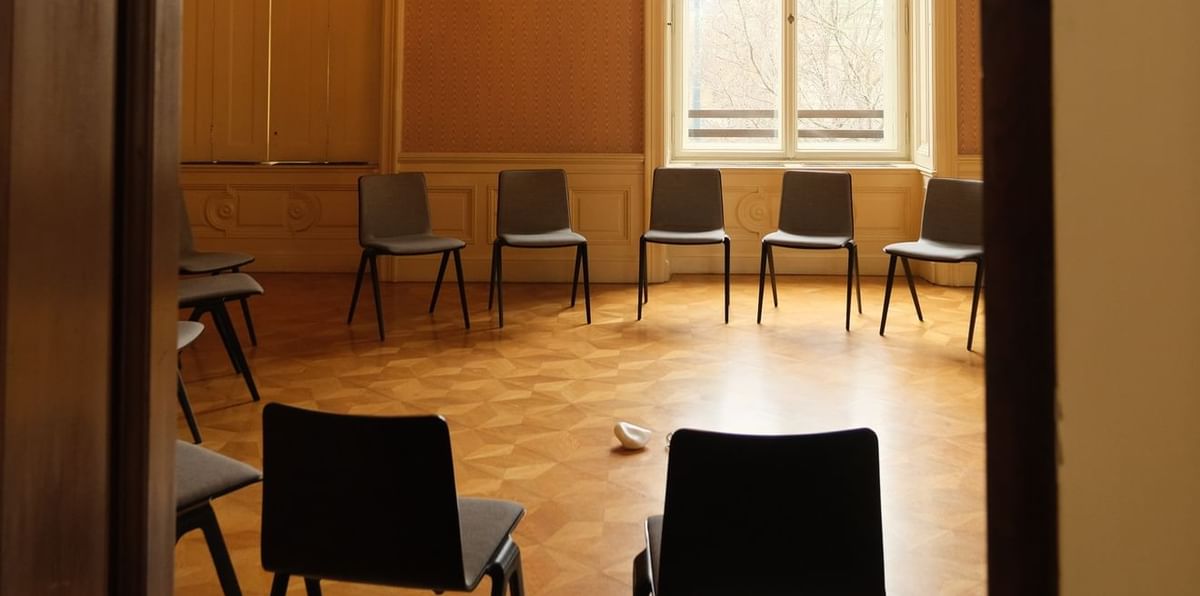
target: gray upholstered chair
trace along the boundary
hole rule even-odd
[[[303,578],[309,595],[319,595],[321,579],[431,590],[471,592],[488,576],[493,596],[504,596],[507,585],[512,596],[523,596],[521,553],[511,534],[526,512],[518,502],[457,496],[450,436],[446,421],[438,416],[370,416],[337,414],[305,410],[272,402],[263,409],[263,459],[264,475],[261,546],[263,568],[275,574],[270,595],[284,596],[291,576]]]
[[[251,263],[256,259],[251,255],[238,252],[204,252],[196,251],[190,222],[185,204],[180,205],[180,243],[179,270],[180,274],[208,274],[215,275],[225,272],[239,272],[241,267]],[[257,346],[257,339],[247,300],[243,299],[240,303],[251,345]]]
[[[565,170],[508,170],[500,172],[497,204],[496,237],[494,241],[488,307],[492,308],[494,295],[498,311],[500,328],[504,325],[502,258],[502,247],[545,249],[550,248],[575,247],[576,253],[570,307],[575,306],[581,265],[583,270],[586,322],[591,324],[589,263],[587,239],[571,229],[569,194]]]
[[[393,174],[361,176],[358,181],[359,199],[359,243],[363,247],[347,323],[351,323],[355,312],[365,268],[370,265],[379,338],[384,341],[385,332],[376,256],[414,256],[441,253],[441,260],[428,313],[434,313],[449,257],[453,253],[464,325],[469,330],[470,324],[461,263],[460,251],[466,244],[460,239],[435,235],[432,231],[425,176],[418,172]]]
[[[202,440],[194,414],[190,405],[190,401],[184,384],[181,370],[177,370],[177,395],[180,406],[192,436],[194,443],[199,444]],[[204,327],[201,323],[192,321],[178,321],[177,326],[177,351],[181,351],[195,341],[203,331]]]
[[[858,253],[854,235],[854,219],[850,173],[844,172],[790,171],[784,175],[781,199],[779,229],[763,237],[761,250],[757,321],[761,324],[766,270],[769,265],[774,306],[779,306],[773,252],[774,247],[823,250],[844,249],[848,251],[845,328],[850,331],[852,281],[857,281],[858,311],[862,314],[861,285],[859,277]]]
[[[232,563],[211,503],[214,499],[260,481],[262,476],[255,468],[210,450],[181,441],[177,441],[175,451],[175,482],[177,506],[176,541],[189,532],[198,529],[202,530],[216,569],[219,582],[224,596],[240,596],[241,592]]]
[[[948,263],[972,262],[976,265],[973,297],[967,344],[967,349],[972,350],[978,304],[984,273],[983,224],[983,181],[935,178],[928,181],[921,233],[917,241],[890,244],[884,248],[884,253],[891,254],[879,334],[884,335],[897,258],[901,260],[918,318],[924,321],[908,259]]]
[[[641,320],[643,304],[648,302],[648,285],[646,259],[647,243],[682,245],[724,244],[725,301],[724,311],[725,323],[729,321],[730,289],[730,239],[724,229],[722,184],[720,171],[716,169],[659,168],[654,171],[649,229],[641,236],[639,251],[638,300],[637,320]]]
[[[263,288],[250,275],[243,273],[229,273],[214,276],[185,278],[179,281],[179,309],[193,309],[189,320],[196,321],[205,313],[210,313],[235,371],[242,375],[254,401],[258,401],[260,397],[239,340],[226,307],[227,301],[241,301],[253,296],[263,294]]]

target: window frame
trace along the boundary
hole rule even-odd
[[[894,142],[886,147],[866,149],[852,148],[821,150],[800,147],[798,117],[780,117],[779,122],[782,149],[732,149],[725,148],[703,149],[685,149],[687,129],[687,95],[685,91],[688,60],[685,54],[687,32],[679,29],[676,24],[686,21],[686,0],[667,0],[666,59],[667,148],[670,161],[697,162],[717,162],[753,165],[757,163],[791,164],[812,163],[863,162],[880,164],[912,161],[912,116],[911,105],[914,81],[911,75],[914,43],[911,28],[911,0],[894,0],[895,76],[891,100],[884,109],[895,106]],[[797,0],[781,0],[780,5],[782,32],[782,78],[783,96],[781,106],[783,116],[797,113],[796,82],[796,39],[794,22],[788,23],[788,17],[796,14]]]

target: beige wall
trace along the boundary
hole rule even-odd
[[[1193,29],[1200,20],[1200,4],[1194,0],[1146,0],[1133,7],[1127,0],[1056,0],[1054,4],[1055,199],[1061,465],[1059,470],[1062,589],[1064,596],[1147,595],[1192,595],[1200,593],[1200,347],[1200,90],[1200,40]]]

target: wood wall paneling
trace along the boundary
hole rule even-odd
[[[273,56],[270,99],[271,121],[270,155],[272,160],[325,160],[329,135],[329,77],[330,65],[329,42],[330,3],[326,0],[293,0],[275,4],[271,17],[271,51]]]
[[[329,82],[329,123],[328,146],[326,158],[330,161],[353,161],[376,162],[380,143],[381,51],[382,45],[380,20],[383,14],[382,0],[338,0],[331,4],[329,46],[330,63]]]
[[[182,168],[180,183],[197,245],[201,250],[241,250],[256,255],[256,261],[249,269],[275,271],[353,271],[357,263],[357,177],[376,171],[368,167],[298,166],[213,166],[192,165]]]
[[[268,158],[267,146],[268,118],[266,95],[268,91],[269,57],[271,35],[270,18],[272,7],[270,0],[215,0],[214,7],[212,76],[213,80],[212,151],[215,160],[264,161]]]
[[[209,161],[214,159],[212,137],[214,89],[213,85],[214,31],[216,2],[212,0],[189,0],[183,3],[183,30],[180,135],[180,147],[181,159],[187,161]]]

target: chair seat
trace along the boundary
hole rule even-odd
[[[465,586],[475,587],[481,579],[488,565],[525,513],[524,508],[518,503],[500,500],[461,497],[458,499]]]
[[[826,236],[793,234],[780,230],[763,236],[762,242],[769,245],[796,248],[819,249],[835,249],[844,248],[853,242],[849,236]]]
[[[264,290],[255,279],[245,273],[232,273],[221,275],[180,279],[178,288],[180,308],[190,308],[210,301],[238,299],[250,296],[263,294]]]
[[[178,440],[175,449],[175,476],[177,512],[183,512],[207,501],[260,481],[262,477],[258,470],[246,464],[207,449]]]
[[[465,242],[457,238],[441,236],[430,234],[405,235],[404,236],[381,238],[375,238],[363,244],[364,247],[370,248],[382,254],[399,255],[416,255],[438,253],[460,249],[466,246]]]
[[[562,229],[553,231],[535,234],[511,234],[507,233],[498,235],[504,244],[509,246],[539,248],[575,246],[588,242],[585,237],[569,229]]]
[[[236,252],[195,252],[181,256],[179,260],[179,272],[186,274],[197,274],[218,272],[246,265],[254,261],[255,257],[248,254]]]
[[[697,232],[682,232],[650,229],[642,237],[649,242],[668,244],[716,244],[723,243],[727,238],[725,230],[719,229]]]
[[[204,325],[198,322],[188,321],[177,321],[177,351],[183,349],[191,344],[200,336],[204,329]]]
[[[921,260],[954,263],[966,261],[979,261],[983,259],[983,246],[947,243],[923,239],[915,242],[894,243],[884,247],[884,252],[902,257],[913,258]]]

